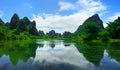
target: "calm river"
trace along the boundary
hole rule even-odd
[[[0,70],[120,70],[120,48],[117,48],[120,46],[109,47],[111,46],[100,46],[83,44],[71,43],[65,42],[62,40],[48,40],[50,41],[41,40],[37,39],[39,40],[29,41],[31,40],[19,41],[5,41],[7,42],[1,41],[0,44]]]

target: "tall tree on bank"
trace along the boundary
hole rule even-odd
[[[86,41],[97,39],[98,35],[98,33],[99,33],[101,29],[99,25],[98,25],[94,22],[88,22],[90,23],[86,23],[84,26],[84,32],[86,32],[82,35],[84,35],[83,39]]]
[[[110,34],[111,38],[116,39],[120,39],[120,17],[118,17],[119,18],[114,21],[115,22],[110,22],[107,27],[106,29]]]

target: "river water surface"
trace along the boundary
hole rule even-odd
[[[71,43],[65,42],[62,40],[48,40],[50,41],[41,40],[37,39],[39,40],[31,41],[20,41],[0,42],[0,70],[120,70],[120,52],[119,48],[109,47],[104,48],[103,46],[98,46],[82,44]]]

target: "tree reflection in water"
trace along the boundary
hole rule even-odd
[[[36,40],[30,41],[32,40],[24,40],[22,41],[14,41],[0,42],[0,70],[120,70],[120,59],[119,54],[120,56],[119,49],[119,48],[120,47],[111,45],[113,46],[107,45],[103,46],[97,45],[83,44],[78,43],[76,44],[70,43],[66,43],[60,40],[45,41],[41,40],[37,40],[37,43]]]

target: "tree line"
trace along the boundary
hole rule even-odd
[[[45,34],[44,32],[40,30],[38,31],[36,27],[36,23],[35,21],[31,21],[26,17],[25,17],[21,19],[20,20],[19,16],[15,13],[12,17],[10,21],[11,22],[4,23],[1,18],[0,21],[0,40],[15,40],[20,39],[20,40],[32,38],[36,38],[49,39],[63,39],[77,41],[86,41],[97,40],[108,41],[110,39],[120,39],[120,17],[119,17],[115,20],[113,22],[109,22],[107,27],[104,28],[103,25],[103,23],[101,19],[100,19],[98,14],[95,14],[87,19],[86,19],[84,23],[77,28],[79,29],[75,28],[77,29],[74,33],[68,32],[70,31],[65,31],[63,34],[59,33],[57,33],[53,30],[52,30]]]

